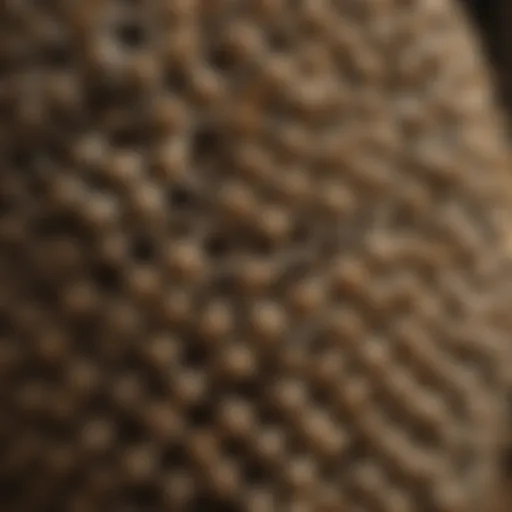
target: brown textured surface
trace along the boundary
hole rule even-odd
[[[211,511],[482,512],[488,504],[503,427],[503,393],[507,356],[506,336],[489,321],[498,315],[506,266],[505,225],[510,222],[502,141],[478,51],[458,11],[444,0],[250,0],[96,1],[86,2],[5,2],[0,9],[1,120],[0,337],[0,479],[5,511]]]

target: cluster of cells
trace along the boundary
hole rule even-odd
[[[506,258],[507,185],[499,127],[477,46],[458,9],[445,0],[153,0],[36,1],[5,1],[0,8],[0,486],[4,512],[274,512],[456,512],[481,511],[498,448],[507,350],[505,335],[491,321],[503,305]]]

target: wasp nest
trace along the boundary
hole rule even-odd
[[[4,512],[168,511],[182,512],[481,512],[493,477],[500,436],[506,350],[504,333],[493,327],[506,269],[507,186],[500,130],[477,46],[459,11],[446,0],[111,0],[26,2],[3,2],[0,8],[0,155],[2,166],[0,177],[0,483]]]

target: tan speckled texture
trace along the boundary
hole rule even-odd
[[[504,138],[480,48],[459,9],[446,0],[112,0],[28,2],[20,0],[0,3],[0,284],[0,486],[3,512],[329,512],[484,512],[494,488],[506,425],[504,415],[510,337],[501,323],[510,270],[507,229],[512,223],[512,207]]]

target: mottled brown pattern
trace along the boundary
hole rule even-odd
[[[503,137],[479,46],[457,7],[447,0],[17,0],[0,2],[0,487],[4,512],[275,512],[482,512],[490,506],[506,427],[504,413],[509,350],[507,330],[501,328],[509,287],[511,206]]]

